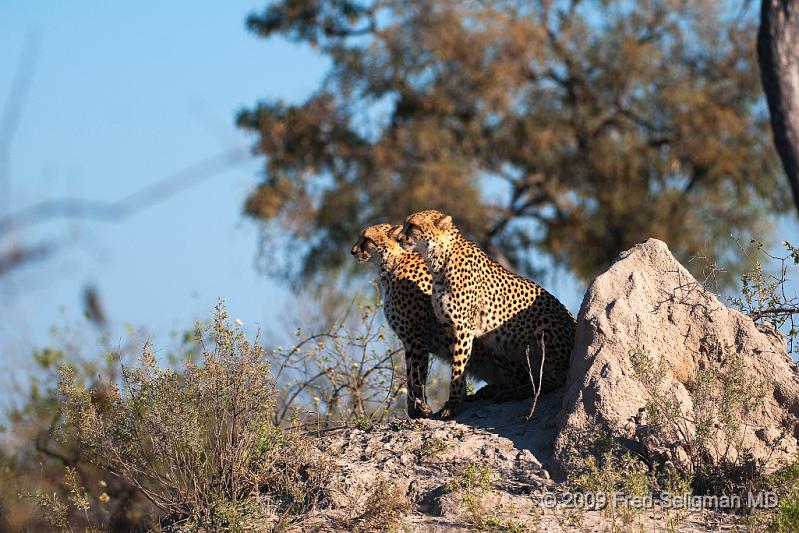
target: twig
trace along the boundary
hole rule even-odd
[[[534,415],[535,411],[542,387],[543,371],[545,360],[545,347],[544,334],[542,331],[541,340],[541,362],[539,370],[538,386],[536,387],[532,371],[532,366],[530,358],[530,349],[529,344],[526,349],[526,357],[528,369],[528,373],[534,393],[530,410],[526,418],[524,427],[522,433],[522,437],[526,432],[527,428]]]
[[[799,314],[799,307],[780,307],[778,308],[774,308],[757,311],[748,313],[748,315],[754,320],[767,316],[775,316],[788,315]]]
[[[12,143],[23,111],[25,101],[30,89],[39,53],[39,36],[35,33],[29,33],[26,37],[13,81],[0,118],[0,213],[6,213],[10,205],[11,180],[10,155]]]

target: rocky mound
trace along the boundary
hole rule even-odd
[[[732,431],[740,440],[732,450],[723,442],[711,443],[719,454],[751,453],[755,458],[776,464],[781,458],[788,459],[797,451],[796,417],[799,413],[799,383],[795,364],[787,354],[784,337],[769,327],[755,324],[750,318],[723,305],[717,297],[698,283],[659,240],[651,239],[622,254],[617,262],[590,285],[579,311],[575,349],[564,398],[559,430],[554,447],[554,473],[563,476],[580,456],[579,446],[587,431],[601,430],[643,455],[653,455],[675,446],[668,435],[653,435],[646,416],[659,401],[663,411],[679,409],[677,423],[689,440],[698,438],[696,423],[712,424],[710,439],[725,439],[718,425],[732,422]],[[686,459],[667,455],[653,458],[662,462]]]
[[[549,455],[555,428],[550,426],[559,410],[561,398],[557,393],[541,397],[539,416],[523,434],[524,422],[530,406],[528,402],[493,403],[489,401],[469,402],[457,421],[423,420],[399,420],[367,429],[344,428],[327,432],[317,439],[320,452],[333,465],[330,484],[331,508],[315,512],[298,527],[305,531],[400,531],[427,532],[486,531],[551,531],[570,532],[618,530],[622,514],[604,509],[571,508],[559,497],[557,506],[552,503],[555,494],[574,490],[552,480],[536,454]],[[623,516],[629,530],[665,531],[668,523],[686,533],[713,530],[733,520],[728,516],[697,512],[675,514],[657,506],[653,508],[630,509]]]

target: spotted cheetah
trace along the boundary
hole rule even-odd
[[[405,350],[408,390],[408,414],[412,417],[430,416],[433,412],[426,401],[426,383],[431,353],[450,365],[450,340],[434,315],[431,298],[432,290],[432,279],[425,261],[418,252],[404,250],[396,240],[402,230],[402,226],[392,226],[388,224],[380,224],[364,228],[350,252],[361,263],[370,262],[379,267],[384,304],[384,314],[389,325],[402,342]],[[474,347],[472,358],[466,368],[467,375],[487,383],[487,387],[478,392],[478,397],[491,398],[492,387],[501,389],[507,385],[502,374],[497,373],[490,356],[478,341]]]
[[[531,382],[526,353],[529,346],[531,367],[539,370],[543,353],[544,364],[540,390],[544,392],[557,388],[565,381],[575,336],[575,319],[562,303],[536,283],[512,273],[490,258],[474,243],[464,238],[448,216],[434,210],[427,210],[407,216],[400,239],[405,249],[415,249],[424,257],[433,281],[432,301],[434,313],[451,338],[452,368],[449,397],[439,415],[443,418],[453,417],[461,407],[465,392],[464,371],[473,353],[473,344],[476,339],[494,353],[504,353],[496,362],[511,376],[518,376],[517,381]],[[538,372],[533,371],[534,380],[538,380]]]

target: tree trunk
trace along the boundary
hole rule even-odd
[[[762,84],[767,98],[775,144],[792,189],[794,203],[799,211],[799,0],[762,0],[760,25],[757,41],[757,48]]]

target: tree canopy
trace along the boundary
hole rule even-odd
[[[237,115],[238,126],[257,133],[256,151],[266,157],[263,180],[246,201],[244,212],[280,232],[303,260],[288,264],[285,273],[295,282],[350,264],[346,251],[363,225],[382,221],[399,222],[410,212],[433,207],[451,214],[464,231],[494,255],[524,273],[533,269],[536,254],[545,253],[583,279],[591,278],[625,248],[650,236],[663,239],[683,258],[706,253],[721,255],[735,245],[728,235],[764,228],[772,213],[784,211],[789,204],[779,193],[779,165],[770,141],[767,109],[762,98],[755,55],[756,22],[737,5],[708,0],[572,1],[406,0],[282,0],[247,18],[248,29],[263,37],[278,35],[310,46],[331,60],[329,72],[317,90],[301,104],[264,100]]]

